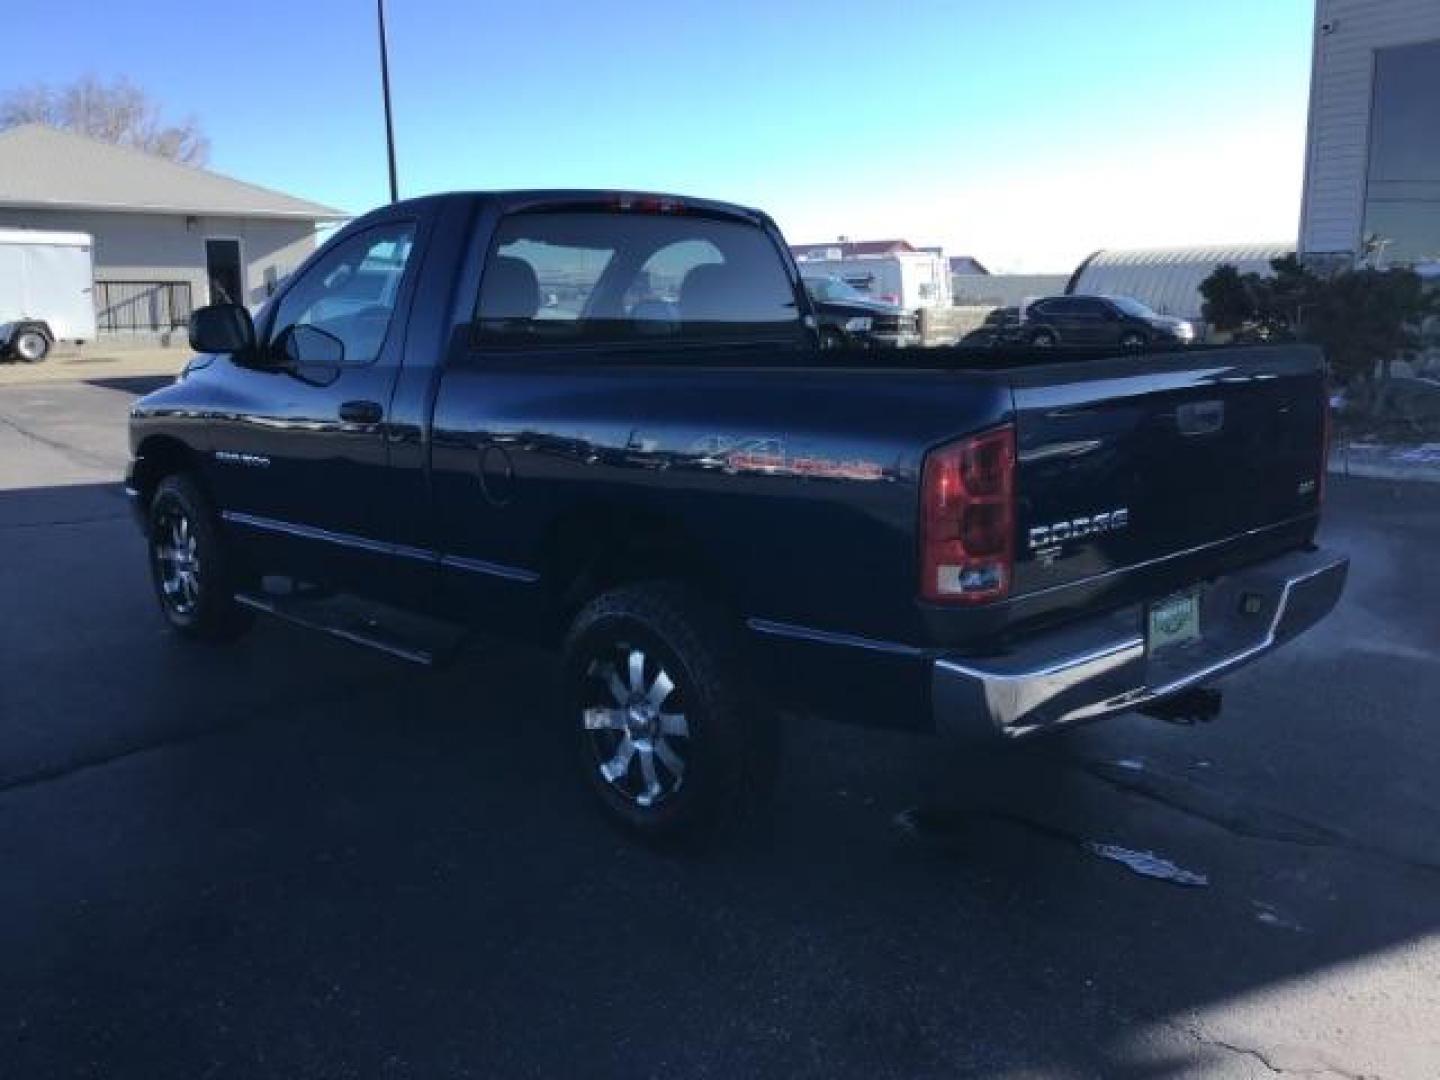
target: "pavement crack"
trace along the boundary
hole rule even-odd
[[[1261,1051],[1250,1048],[1241,1047],[1220,1039],[1206,1039],[1196,1034],[1196,1039],[1204,1045],[1214,1046],[1236,1055],[1247,1057],[1259,1062],[1266,1069],[1270,1072],[1278,1075],[1283,1074],[1286,1070],[1276,1067]]]
[[[1430,875],[1440,875],[1440,863],[1365,842],[1346,832],[1306,820],[1279,809],[1240,800],[1178,776],[1148,767],[1142,770],[1121,767],[1106,761],[1082,760],[1078,763],[1086,773],[1120,790],[1206,822],[1238,837],[1353,853],[1396,864]]]
[[[245,726],[247,722],[238,718],[229,722],[198,730],[176,733],[167,737],[118,749],[108,753],[40,769],[0,783],[0,796],[53,783],[93,770],[102,768],[134,757],[190,744],[218,735],[227,734]]]
[[[1088,760],[1081,763],[1086,772],[1112,786],[1182,813],[1200,818],[1238,836],[1318,847],[1344,844],[1349,838],[1339,831],[1300,818],[1283,811],[1256,804],[1246,804],[1190,780],[1151,768],[1134,769],[1103,761]]]
[[[23,438],[56,451],[81,465],[111,471],[115,469],[115,460],[106,458],[28,428],[6,415],[0,413],[0,423],[11,429]]]
[[[1370,1074],[1351,1072],[1328,1063],[1318,1067],[1291,1067],[1277,1063],[1277,1052],[1242,1045],[1207,1035],[1192,1024],[1183,1024],[1167,1021],[1163,1025],[1182,1034],[1201,1046],[1214,1047],[1234,1055],[1254,1061],[1270,1073],[1279,1076],[1318,1077],[1338,1078],[1342,1080],[1378,1080]]]
[[[137,757],[199,743],[213,738],[265,727],[277,722],[274,718],[247,706],[238,706],[205,727],[173,732],[155,739],[123,746],[110,751],[45,767],[0,781],[0,797],[64,780]],[[334,703],[333,691],[298,696],[286,702],[288,713]],[[377,685],[372,681],[365,681],[346,688],[347,693],[362,694],[370,692]]]
[[[1253,1059],[1272,1074],[1278,1075],[1324,1077],[1337,1077],[1343,1080],[1370,1080],[1362,1074],[1352,1073],[1332,1067],[1294,1069],[1276,1065],[1268,1054],[1262,1050],[1237,1045],[1220,1039],[1206,1038],[1197,1034],[1196,1038],[1203,1044],[1218,1047],[1233,1054]]]

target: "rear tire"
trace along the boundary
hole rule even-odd
[[[148,541],[153,585],[163,615],[174,630],[187,638],[211,642],[233,641],[253,624],[253,613],[237,604],[234,595],[240,579],[235,558],[222,533],[219,519],[203,492],[190,476],[170,475],[161,481],[150,504]]]
[[[748,803],[747,775],[768,775],[762,750],[770,746],[765,715],[755,707],[737,633],[710,603],[677,582],[648,582],[619,587],[592,600],[574,620],[564,647],[563,676],[565,720],[575,733],[584,780],[609,819],[643,840],[660,843],[700,838]]]
[[[14,356],[23,362],[36,363],[45,360],[51,347],[49,338],[39,329],[27,328],[15,334],[10,343],[10,349]]]
[[[1048,348],[1053,347],[1057,344],[1057,339],[1053,332],[1048,330],[1040,330],[1031,334],[1029,340],[1029,344],[1034,347]]]

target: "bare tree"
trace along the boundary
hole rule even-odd
[[[163,118],[161,107],[146,91],[122,77],[106,82],[94,76],[86,76],[60,88],[41,83],[19,87],[0,95],[0,130],[28,123],[41,123],[120,145],[131,147],[189,165],[203,165],[208,159],[210,144],[193,115],[171,124]]]

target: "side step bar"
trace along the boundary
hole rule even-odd
[[[235,601],[243,607],[423,666],[436,666],[452,660],[465,640],[465,633],[452,625],[346,595],[323,597],[246,592],[236,594]]]

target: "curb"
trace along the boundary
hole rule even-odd
[[[1406,482],[1440,483],[1440,444],[1428,443],[1421,446],[1380,446],[1361,444],[1340,444],[1332,448],[1327,473],[1335,475]]]

